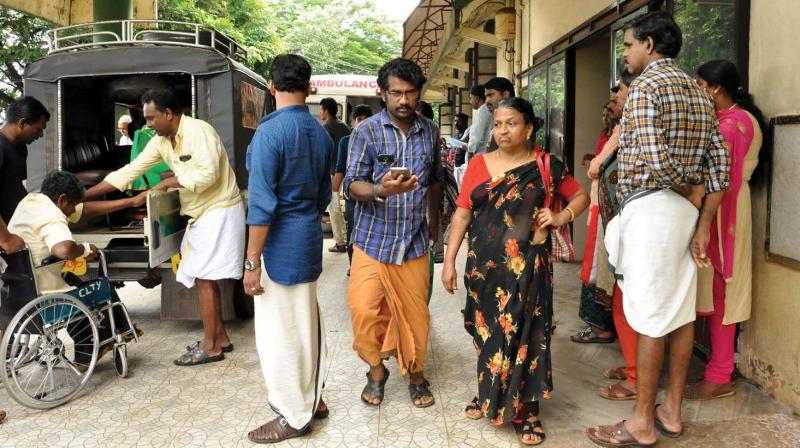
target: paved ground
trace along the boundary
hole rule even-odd
[[[200,337],[200,323],[159,322],[158,291],[129,286],[120,291],[133,316],[146,332],[140,343],[129,345],[132,374],[128,379],[117,379],[109,358],[102,359],[84,394],[64,407],[44,412],[22,409],[0,389],[0,409],[9,410],[9,420],[0,426],[0,446],[39,447],[62,446],[224,447],[247,446],[246,432],[273,417],[266,404],[267,397],[254,345],[252,321],[231,322],[229,329],[237,349],[222,362],[194,368],[176,368],[171,362],[181,348]],[[463,407],[474,394],[475,356],[460,320],[463,298],[446,295],[437,279],[431,305],[433,317],[428,370],[438,404],[428,409],[413,409],[396,365],[389,364],[391,375],[384,404],[378,409],[366,407],[359,399],[366,369],[352,351],[350,323],[345,301],[347,256],[325,252],[324,272],[320,282],[320,300],[328,330],[327,336],[331,357],[324,396],[332,411],[329,419],[315,423],[312,436],[283,445],[297,447],[417,447],[462,446],[507,447],[519,445],[512,429],[491,427],[487,421],[470,421],[463,416]],[[599,377],[603,370],[621,363],[622,358],[617,345],[575,345],[567,337],[581,326],[576,317],[579,292],[576,266],[558,265],[556,272],[556,311],[558,327],[553,346],[555,398],[542,404],[542,415],[548,436],[545,447],[588,446],[582,430],[589,425],[619,421],[631,410],[631,402],[607,402],[596,395],[597,388],[608,383]],[[736,396],[714,402],[686,404],[687,434],[677,441],[662,440],[659,446],[800,447],[800,419],[747,382],[738,382]]]

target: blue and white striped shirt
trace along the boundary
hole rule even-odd
[[[355,181],[363,181],[375,184],[381,182],[390,166],[410,168],[411,173],[419,177],[419,182],[415,189],[409,192],[387,197],[384,203],[356,201],[354,228],[352,238],[353,244],[372,258],[381,262],[400,265],[406,260],[415,259],[426,254],[429,235],[426,217],[428,188],[433,183],[440,182],[443,175],[438,157],[439,132],[434,122],[426,118],[417,117],[407,135],[392,123],[385,110],[366,120],[354,129],[351,135],[344,189],[349,199],[349,185]],[[383,164],[377,160],[379,154],[392,154],[395,160],[392,164]]]

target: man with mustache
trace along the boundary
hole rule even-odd
[[[438,152],[439,132],[434,121],[418,115],[415,111],[426,79],[418,65],[410,60],[399,58],[386,63],[379,71],[378,82],[386,109],[362,122],[352,133],[344,189],[348,197],[357,201],[355,211],[355,226],[352,237],[354,248],[347,302],[351,311],[354,338],[353,347],[368,365],[367,382],[360,398],[369,405],[377,406],[382,403],[388,372],[382,361],[392,355],[396,356],[402,375],[410,374],[409,392],[414,407],[427,407],[433,405],[434,399],[424,375],[424,371],[429,325],[428,294],[430,285],[428,241],[437,237],[442,173]]]

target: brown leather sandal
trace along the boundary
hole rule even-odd
[[[601,426],[587,429],[587,435],[590,440],[596,444],[605,447],[612,448],[621,447],[646,448],[655,446],[656,442],[648,444],[640,442],[628,432],[624,425],[624,420],[615,425]]]
[[[626,366],[620,366],[615,368],[607,369],[603,374],[603,378],[615,380],[627,380],[627,375],[625,372]]]
[[[307,425],[305,428],[298,430],[290,426],[284,417],[280,416],[248,433],[248,438],[252,443],[267,444],[278,443],[288,439],[299,437],[306,435],[311,432],[311,424]]]
[[[603,398],[614,401],[622,401],[635,400],[637,397],[637,392],[622,385],[622,382],[601,388],[597,393]]]
[[[7,416],[7,415],[6,411],[2,410],[0,410],[0,424],[2,424],[5,420]]]

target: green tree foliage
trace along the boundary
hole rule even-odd
[[[164,20],[198,23],[211,27],[230,37],[247,50],[248,58],[247,65],[258,73],[262,74],[266,72],[269,63],[280,50],[280,37],[276,29],[268,25],[276,22],[274,11],[266,6],[265,0],[159,0],[158,5],[159,19]]]
[[[355,2],[343,0],[270,0],[267,4],[275,9],[280,21],[275,24],[283,38],[283,51],[296,51],[309,58],[317,74],[340,73],[377,74],[378,69],[388,60],[401,54],[401,38],[396,28],[397,21],[383,16],[376,12],[373,2]]]
[[[355,73],[376,74],[379,67],[388,60],[401,54],[401,38],[397,21],[384,17],[378,13],[372,0],[360,2],[348,2],[344,0],[158,0],[158,19],[199,23],[213,28],[229,36],[246,49],[248,56],[247,65],[259,74],[266,75],[271,60],[279,53],[297,51],[310,60],[316,74]],[[0,112],[22,94],[22,72],[25,65],[47,54],[46,30],[56,26],[51,23],[22,14],[0,6]]]
[[[1,6],[0,7],[0,111],[6,110],[8,105],[21,96],[23,87],[22,74],[25,65],[46,55],[46,30],[54,26],[50,23],[40,19],[36,19]]]

